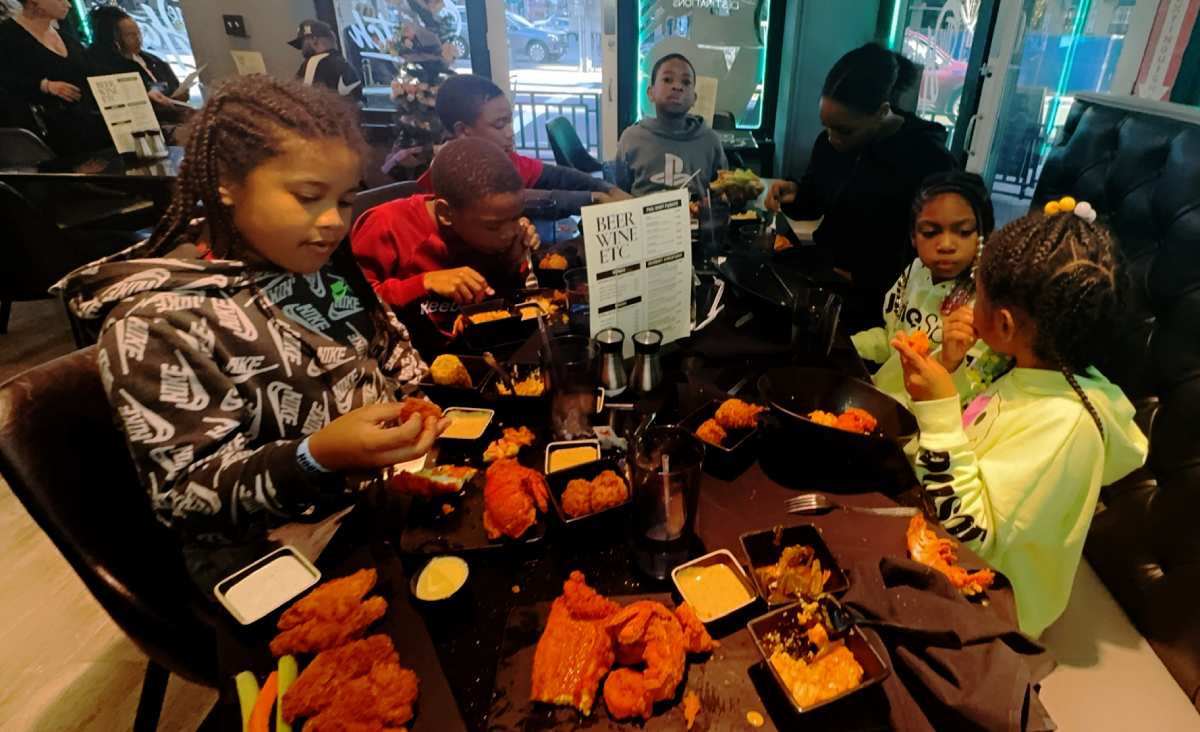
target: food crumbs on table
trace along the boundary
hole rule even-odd
[[[700,700],[697,694],[693,691],[688,691],[684,696],[682,702],[682,710],[687,729],[691,730],[700,711]]]
[[[448,515],[454,512],[455,508],[450,504],[444,502],[441,506],[441,511],[444,515]]]
[[[511,588],[511,592],[514,594],[519,594],[522,588],[518,585],[513,585]]]
[[[765,723],[765,719],[761,713],[752,710],[746,713],[746,721],[753,727],[762,727]]]

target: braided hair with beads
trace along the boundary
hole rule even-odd
[[[289,135],[311,140],[339,138],[358,151],[365,148],[352,108],[330,92],[293,81],[281,81],[265,75],[235,77],[221,85],[188,125],[186,147],[170,206],[149,240],[149,253],[162,255],[190,225],[194,219],[203,218],[208,226],[211,250],[217,257],[229,258],[244,244],[233,223],[232,212],[222,203],[219,190],[221,179],[240,181],[255,167],[282,153]]]
[[[1114,318],[1118,302],[1116,268],[1113,241],[1108,229],[1071,212],[1049,214],[1031,213],[1004,226],[989,239],[979,266],[979,280],[993,306],[1015,306],[1029,315],[1037,331],[1032,346],[1035,355],[1060,369],[1096,424],[1103,439],[1104,431],[1099,415],[1074,376],[1093,364],[1098,354],[1098,328]]]

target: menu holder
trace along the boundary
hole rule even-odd
[[[618,328],[628,334],[650,329],[662,331],[664,344],[689,336],[691,329],[692,265],[688,189],[674,189],[625,201],[587,206],[581,211],[586,256],[589,298],[590,336],[608,328]],[[632,339],[624,344],[624,358],[632,357]]]
[[[244,76],[254,74],[267,74],[264,58],[260,52],[254,51],[245,51],[231,50],[230,53],[235,63],[238,75]]]
[[[104,120],[115,147],[119,153],[138,153],[135,136],[144,133],[155,133],[161,138],[161,130],[140,75],[135,72],[88,77],[88,82]]]

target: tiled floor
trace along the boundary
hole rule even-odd
[[[97,603],[47,537],[37,527],[4,482],[0,480],[0,556],[6,557],[1,581],[6,590],[0,597],[0,696],[0,729],[8,731],[71,732],[78,730],[128,730],[132,726],[146,660]],[[159,730],[195,730],[215,700],[216,692],[172,677]]]

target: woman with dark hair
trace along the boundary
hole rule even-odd
[[[0,87],[25,104],[38,106],[47,131],[47,142],[60,156],[100,149],[111,145],[111,140],[91,94],[86,78],[93,72],[83,47],[72,35],[58,31],[58,25],[68,14],[71,6],[67,0],[21,0],[22,9],[19,14],[0,23],[0,46],[6,57],[0,68]]]
[[[93,31],[93,41],[88,53],[95,74],[111,74],[137,72],[141,77],[161,122],[179,121],[181,107],[171,100],[187,98],[186,90],[181,90],[179,81],[172,69],[164,60],[143,50],[141,32],[133,18],[117,6],[102,6],[94,9],[88,14]]]
[[[858,329],[877,325],[885,293],[913,256],[909,239],[910,208],[922,180],[931,174],[956,167],[945,147],[945,128],[894,108],[889,100],[918,81],[914,64],[877,44],[866,44],[844,55],[830,70],[823,87],[819,110],[824,131],[817,137],[806,172],[800,181],[782,180],[773,184],[766,198],[767,207],[797,219],[810,220],[824,217],[813,238],[830,252],[834,266],[850,275],[852,288],[844,313],[850,327]]]

